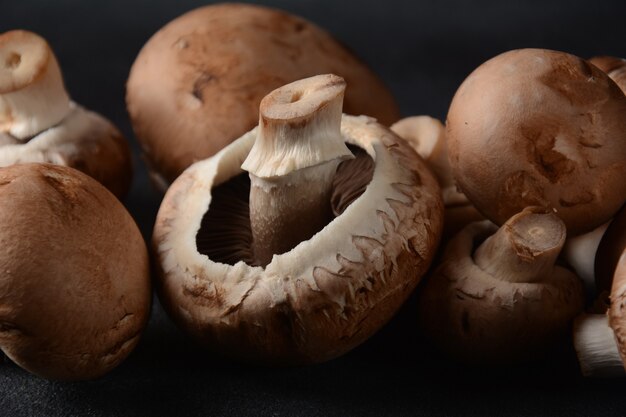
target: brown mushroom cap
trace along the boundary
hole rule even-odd
[[[363,64],[322,29],[299,17],[280,11],[260,6],[240,4],[221,4],[199,8],[176,19],[157,32],[144,46],[132,67],[127,86],[127,105],[135,132],[153,169],[160,173],[163,186],[170,182],[192,163],[212,155],[257,125],[260,100],[270,91],[289,82],[317,74],[334,73],[345,78],[349,86],[345,99],[344,112],[351,114],[365,114],[378,118],[383,124],[390,124],[399,117],[398,109],[391,95],[378,78]]]
[[[567,226],[568,234],[575,235],[589,231],[607,221],[623,204],[626,197],[626,97],[606,74],[586,61],[566,53],[536,49],[523,49],[504,53],[484,63],[466,79],[456,93],[449,110],[447,123],[448,149],[454,176],[461,190],[488,219],[501,224],[528,205],[554,208]]]
[[[13,361],[30,372],[47,378],[70,380],[94,378],[108,372],[120,363],[134,348],[148,319],[151,299],[148,258],[145,243],[134,221],[118,200],[96,181],[78,171],[62,166],[43,164],[20,164],[0,169],[0,268],[3,272],[0,276],[0,348]]]
[[[336,217],[315,235],[286,252],[275,256],[265,268],[249,265],[247,247],[226,247],[228,241],[250,244],[250,227],[247,212],[235,214],[236,206],[247,207],[246,175],[242,175],[241,164],[251,150],[257,133],[257,128],[229,145],[215,156],[190,167],[170,187],[159,211],[153,237],[159,273],[159,294],[165,307],[179,325],[213,350],[241,359],[279,364],[320,362],[341,355],[365,340],[388,321],[418,283],[434,255],[441,231],[443,208],[436,181],[423,162],[407,144],[384,127],[365,117],[343,116],[341,133],[348,144],[360,148],[356,158],[339,164],[337,175],[344,177],[334,183],[343,195],[333,197],[332,202]],[[209,250],[200,251],[199,242],[207,239],[207,234],[213,234],[212,240],[219,243]],[[369,166],[373,166],[371,181],[363,182]],[[202,227],[211,215],[213,227],[208,231]],[[236,186],[243,188],[239,199],[234,195]],[[224,225],[229,222],[236,223],[230,233]],[[214,210],[224,204],[227,209],[219,213]],[[345,169],[352,163],[357,169]]]
[[[471,223],[452,239],[446,249],[441,264],[421,288],[419,302],[419,319],[424,332],[443,350],[458,360],[473,363],[505,363],[531,359],[565,335],[572,320],[583,308],[583,290],[581,282],[571,271],[553,264],[565,237],[565,227],[546,217],[551,215],[529,208],[510,219],[501,229],[488,221]],[[496,235],[501,239],[490,242]],[[536,227],[540,220],[543,227]]]
[[[615,81],[622,91],[626,93],[626,59],[608,56],[597,56],[590,59],[588,61],[596,66],[606,73],[609,77]]]

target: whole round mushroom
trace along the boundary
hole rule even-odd
[[[50,164],[18,164],[0,169],[0,299],[0,349],[14,362],[30,372],[49,379],[74,380],[91,379],[102,375],[114,368],[133,350],[149,317],[151,293],[147,247],[134,221],[118,200],[98,182],[74,169]]]
[[[442,190],[442,195],[445,208],[444,221],[444,227],[441,239],[446,242],[466,225],[475,221],[483,220],[484,218],[462,192],[458,190],[453,177],[448,157],[445,129],[444,125],[437,119],[426,115],[403,118],[389,128],[402,138],[408,141],[415,150],[425,161],[436,177]]]
[[[561,52],[538,49],[521,49],[504,53],[482,64],[465,80],[456,93],[450,107],[447,122],[448,148],[453,174],[460,189],[484,216],[497,224],[503,224],[507,219],[527,206],[541,206],[555,210],[565,223],[571,237],[594,229],[610,219],[626,199],[626,97],[615,83],[603,72],[583,59]]]
[[[259,118],[258,110],[261,99],[272,90],[292,81],[319,74],[334,73],[344,77],[351,87],[346,96],[346,113],[371,115],[388,125],[399,118],[398,108],[392,96],[376,75],[324,30],[302,18],[275,9],[249,4],[217,4],[199,8],[176,18],[157,32],[141,50],[131,70],[127,86],[127,106],[135,133],[143,148],[155,184],[163,190],[186,168],[193,163],[211,156],[255,126]]]
[[[71,101],[65,89],[59,65],[48,43],[35,33],[21,30],[15,30],[0,34],[0,167],[18,163],[34,162],[59,164],[77,169],[96,179],[119,198],[123,198],[127,193],[132,177],[132,166],[130,150],[128,144],[119,131],[112,123],[98,114],[87,110]]]
[[[501,364],[528,360],[546,352],[566,335],[575,316],[582,311],[584,302],[582,283],[575,274],[555,263],[565,240],[566,232],[564,224],[555,214],[540,207],[529,207],[511,218],[499,228],[489,221],[475,222],[467,226],[451,240],[446,249],[441,263],[421,288],[418,302],[420,326],[428,337],[441,349],[457,360],[477,364]]]
[[[179,325],[212,350],[243,360],[274,364],[291,364],[319,362],[341,355],[368,338],[385,324],[417,285],[433,257],[441,233],[443,208],[437,181],[408,144],[371,118],[348,116],[341,113],[345,81],[336,75],[321,75],[291,83],[273,91],[261,101],[259,125],[209,159],[193,164],[170,187],[159,211],[152,238],[159,272],[158,291],[164,306]]]

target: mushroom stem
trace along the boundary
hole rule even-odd
[[[566,229],[564,223],[553,213],[538,207],[529,207],[509,219],[497,232],[482,243],[476,250],[474,254],[474,261],[482,269],[494,277],[510,282],[534,282],[540,279],[551,271],[564,244],[566,235]]]
[[[70,100],[65,89],[60,69],[56,59],[48,44],[44,39],[33,33],[24,31],[11,31],[0,35],[0,132],[10,135],[18,141],[25,141],[45,130],[59,123],[70,111]]]
[[[574,323],[574,345],[580,365],[581,371],[584,376],[597,377],[611,377],[622,376],[626,374],[618,349],[614,333],[609,324],[607,314],[583,314]]]
[[[253,241],[252,245],[256,262],[263,266],[271,262],[273,255],[283,253],[309,238],[324,227],[332,217],[330,201],[333,177],[340,161],[354,157],[345,144],[340,129],[345,82],[342,78],[332,75],[320,75],[292,83],[275,90],[263,99],[260,106],[260,118],[258,135],[254,145],[241,167],[250,173],[251,182],[250,201],[250,216]]]

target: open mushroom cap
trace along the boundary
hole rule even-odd
[[[496,364],[528,360],[545,351],[566,334],[573,319],[583,308],[583,289],[580,280],[570,271],[554,264],[559,248],[564,244],[565,228],[555,216],[536,209],[526,210],[507,221],[501,229],[489,221],[474,222],[467,226],[452,239],[446,248],[442,261],[420,290],[419,309],[421,326],[434,343],[457,360],[471,363]]]
[[[345,101],[345,112],[352,114],[365,114],[378,118],[383,124],[389,124],[399,118],[398,108],[386,87],[369,69],[322,29],[299,17],[274,9],[248,4],[219,4],[199,8],[177,18],[158,31],[144,46],[132,67],[127,86],[127,105],[135,132],[159,183],[165,187],[192,163],[210,156],[257,125],[261,99],[275,88],[296,80],[318,74],[334,73],[345,78],[349,86]]]
[[[610,219],[626,198],[626,97],[607,75],[583,59],[561,52],[537,49],[522,49],[504,53],[482,64],[462,84],[455,95],[449,110],[447,122],[448,148],[453,174],[461,190],[485,217],[500,225],[526,206],[539,206],[554,209],[566,224],[568,232],[572,236],[590,231]]]
[[[443,208],[436,180],[408,144],[370,118],[343,115],[340,132],[357,157],[340,163],[333,183],[332,206],[335,217],[313,236],[284,253],[275,255],[266,267],[252,266],[250,222],[247,211],[250,180],[241,167],[256,139],[259,129],[254,129],[226,147],[213,157],[192,165],[170,187],[159,211],[153,237],[159,273],[159,294],[164,305],[178,324],[213,350],[241,359],[277,364],[320,362],[341,355],[365,340],[387,322],[415,287],[432,259],[441,233]]]
[[[71,168],[46,164],[20,164],[0,169],[0,267],[3,272],[0,276],[0,349],[13,361],[28,371],[50,379],[74,380],[95,378],[113,369],[133,350],[149,317],[151,294],[147,249],[136,224],[118,200],[95,180]]]

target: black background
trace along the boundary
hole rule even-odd
[[[272,369],[246,366],[212,358],[178,331],[155,302],[151,322],[138,348],[119,368],[100,380],[82,383],[49,382],[30,375],[8,362],[0,363],[0,416],[99,416],[248,415],[271,416],[298,415],[411,415],[415,416],[494,415],[615,416],[626,415],[626,380],[586,380],[580,377],[574,355],[568,346],[541,361],[511,368],[490,369],[461,367],[436,354],[417,334],[415,300],[410,300],[396,318],[372,339],[342,358],[320,365],[301,368]],[[541,47],[566,51],[585,57],[604,53],[626,57],[626,0],[553,2],[528,0],[512,3],[493,1],[402,1],[276,0],[260,2],[304,16],[330,31],[380,74],[397,98],[404,115],[427,114],[442,118],[459,83],[481,62],[505,50],[524,47]],[[208,2],[131,0],[88,1],[0,0],[0,31],[22,28],[38,32],[49,40],[61,64],[72,99],[111,118],[134,144],[136,171],[132,190],[125,203],[148,239],[161,198],[149,185],[144,165],[140,160],[124,106],[124,85],[134,58],[147,39],[170,19]]]

